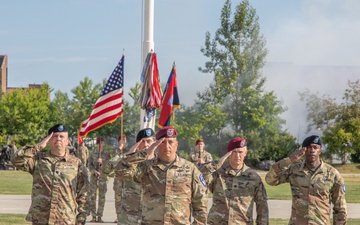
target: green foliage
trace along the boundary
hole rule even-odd
[[[205,73],[214,73],[214,82],[203,92],[198,94],[199,100],[198,104],[202,110],[197,112],[203,114],[204,128],[201,133],[205,140],[215,141],[214,151],[218,151],[220,156],[224,154],[223,150],[231,137],[238,136],[245,137],[248,141],[249,152],[248,157],[248,163],[253,164],[265,159],[272,159],[277,160],[285,157],[296,148],[295,139],[286,131],[281,130],[285,122],[280,116],[285,110],[273,92],[265,92],[263,89],[265,78],[260,71],[264,65],[267,52],[265,39],[260,33],[259,19],[254,8],[250,6],[249,1],[243,0],[237,5],[233,14],[230,0],[226,0],[222,9],[220,21],[221,25],[211,40],[211,33],[206,33],[205,46],[201,48],[201,52],[209,59],[203,68],[198,69]],[[211,115],[206,115],[208,111]]]
[[[323,154],[328,158],[336,154],[344,165],[350,157],[353,162],[360,162],[360,107],[359,109],[360,101],[360,81],[358,80],[354,82],[348,82],[349,88],[345,90],[342,102],[338,104],[335,100],[327,96],[319,97],[318,93],[316,94],[309,93],[307,89],[304,93],[300,93],[301,99],[306,102],[307,109],[308,111],[307,118],[309,122],[308,130],[313,129],[321,129],[323,133],[322,139],[326,147],[326,152]]]
[[[8,134],[12,135],[16,134],[20,145],[29,144],[33,143],[42,138],[46,135],[47,129],[46,129],[52,121],[51,111],[49,110],[50,106],[49,89],[48,84],[44,84],[39,88],[32,88],[16,89],[2,96],[0,100],[0,132],[3,136]]]

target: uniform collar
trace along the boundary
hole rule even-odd
[[[169,168],[174,166],[179,167],[182,165],[181,162],[181,160],[179,156],[177,154],[175,160]],[[160,158],[158,156],[157,159],[157,164],[156,162],[157,167],[158,167],[163,170],[165,170],[167,167],[161,162]]]
[[[241,169],[237,171],[237,170],[231,168],[230,164],[228,161],[225,171],[225,173],[235,176],[236,174],[240,174],[247,170],[249,167],[244,163],[242,168]]]
[[[320,161],[320,165],[316,171],[315,170],[316,175],[318,173],[324,173],[325,171],[324,163],[321,159]],[[307,173],[310,173],[310,171],[308,167],[306,165],[306,161],[304,160],[302,164],[300,166],[300,171],[303,171]]]

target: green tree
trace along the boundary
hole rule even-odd
[[[17,135],[17,141],[20,145],[33,144],[40,140],[47,134],[47,130],[51,123],[51,111],[49,110],[50,102],[49,86],[45,83],[39,88],[32,88],[16,89],[3,95],[0,100],[0,132],[3,134]]]
[[[318,93],[315,94],[311,93],[307,90],[300,94],[301,100],[306,102],[307,111],[307,120],[309,121],[308,130],[315,129],[321,129],[323,136],[323,140],[326,145],[326,151],[324,155],[330,159],[336,154],[344,165],[349,158],[354,162],[359,162],[360,150],[360,81],[358,80],[354,82],[348,82],[349,87],[345,91],[341,103],[337,103],[335,98],[331,98],[326,95],[319,97]]]
[[[80,84],[71,90],[71,92],[73,95],[69,109],[69,115],[72,115],[69,119],[69,123],[68,125],[73,133],[77,133],[80,128],[81,123],[86,119],[87,119],[91,112],[97,99],[99,98],[101,90],[101,84],[95,84],[86,76],[83,81],[80,81]],[[90,137],[94,137],[92,134]]]
[[[56,91],[54,94],[54,99],[51,101],[50,106],[50,110],[52,113],[51,121],[52,120],[54,124],[61,123],[68,125],[70,123],[70,119],[69,115],[71,115],[70,112],[71,102],[69,98],[67,93],[64,93],[60,91]]]
[[[266,42],[264,37],[260,33],[259,19],[254,8],[250,6],[249,1],[243,0],[236,6],[234,14],[232,14],[231,0],[226,0],[221,12],[221,26],[215,33],[214,40],[208,31],[206,34],[205,43],[205,47],[201,48],[201,52],[210,59],[205,64],[204,68],[198,68],[201,72],[214,74],[214,80],[210,86],[203,92],[198,94],[201,103],[215,106],[221,104],[221,112],[226,113],[228,123],[223,126],[230,125],[233,131],[226,135],[229,138],[234,135],[239,135],[249,139],[249,149],[253,151],[254,160],[264,159],[274,155],[272,151],[277,151],[276,145],[294,148],[295,146],[294,138],[286,131],[282,131],[282,126],[286,122],[279,117],[286,110],[277,99],[273,92],[265,92],[263,88],[266,78],[262,75],[261,70],[265,63],[265,58],[268,52],[266,48]],[[287,145],[281,138],[273,138],[278,134],[282,134],[286,136]],[[291,151],[295,149],[287,149],[287,151]]]

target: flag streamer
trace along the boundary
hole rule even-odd
[[[142,89],[139,98],[140,107],[143,109],[148,109],[157,108],[161,107],[162,94],[160,86],[158,67],[156,53],[152,52],[150,52],[147,56],[144,64],[141,76],[141,80],[143,83]]]

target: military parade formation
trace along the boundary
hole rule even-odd
[[[165,126],[156,133],[150,127],[138,131],[134,146],[129,147],[125,135],[119,135],[118,146],[110,151],[104,149],[105,137],[96,137],[96,147],[91,153],[82,141],[72,155],[67,127],[63,124],[58,124],[48,129],[48,136],[36,145],[28,145],[14,151],[10,157],[12,165],[20,170],[29,172],[33,178],[31,206],[25,219],[35,225],[56,224],[84,224],[88,222],[103,223],[105,199],[109,177],[114,177],[114,193],[116,217],[116,224],[147,224],[151,225],[164,224],[251,224],[265,225],[269,223],[269,213],[267,193],[263,181],[256,171],[247,166],[244,162],[247,154],[247,140],[241,137],[234,137],[229,141],[223,156],[216,161],[205,149],[204,139],[196,139],[194,151],[185,159],[178,154],[177,130],[171,126]],[[344,181],[340,173],[321,159],[322,144],[319,136],[311,135],[303,141],[302,148],[294,152],[290,156],[274,163],[264,178],[267,184],[274,186],[284,183],[290,183],[292,195],[292,206],[289,221],[290,225],[315,224],[331,224],[331,217],[335,225],[346,224],[347,216]],[[208,209],[208,200],[211,193],[212,205]],[[49,151],[42,151],[47,145],[51,146]],[[257,214],[252,214],[254,208]]]

